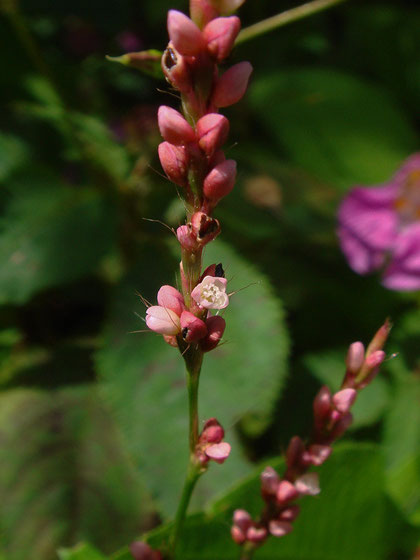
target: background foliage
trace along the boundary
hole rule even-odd
[[[142,218],[161,219],[171,226],[181,223],[183,210],[171,185],[161,176],[155,150],[159,140],[155,117],[159,103],[177,104],[161,82],[106,61],[105,55],[166,45],[165,19],[168,8],[188,9],[185,0],[58,2],[22,0],[20,7],[4,0],[0,5],[2,104],[0,143],[0,502],[1,558],[43,560],[69,560],[129,559],[127,544],[162,523],[148,538],[157,546],[165,536],[177,499],[186,461],[186,403],[182,365],[175,351],[152,333],[142,333],[144,310],[137,293],[152,301],[160,284],[174,282],[178,252],[166,228]],[[206,262],[222,261],[237,294],[227,312],[226,343],[208,357],[202,376],[201,409],[203,417],[218,416],[235,451],[223,467],[213,466],[199,484],[180,559],[236,559],[238,550],[228,537],[231,514],[235,507],[261,508],[257,482],[262,463],[281,465],[280,454],[292,434],[309,434],[311,401],[320,383],[339,385],[346,348],[353,340],[368,340],[387,315],[395,324],[387,351],[398,353],[357,404],[355,425],[320,472],[322,492],[317,499],[306,499],[294,533],[279,541],[274,539],[255,556],[260,560],[413,559],[420,523],[420,335],[419,295],[388,292],[377,278],[358,278],[347,266],[335,238],[335,212],[340,199],[354,185],[384,182],[419,145],[420,52],[420,8],[407,0],[350,1],[340,7],[243,44],[234,53],[233,60],[249,59],[254,67],[253,83],[245,100],[228,111],[232,131],[229,156],[239,160],[239,185],[215,212],[223,225],[223,240],[208,247]],[[246,25],[293,6],[293,1],[248,0],[241,12]]]

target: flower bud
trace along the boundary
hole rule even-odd
[[[233,520],[234,525],[238,526],[240,528],[245,531],[252,525],[252,519],[250,515],[246,510],[242,509],[238,509],[234,511]]]
[[[206,198],[215,204],[222,198],[231,192],[234,186],[236,178],[236,162],[233,160],[226,160],[226,161],[214,167],[206,177],[203,186],[203,192]]]
[[[247,530],[246,539],[247,540],[254,543],[260,543],[266,539],[267,537],[267,531],[264,527],[260,527],[252,526]]]
[[[211,169],[224,162],[226,159],[225,153],[221,150],[219,150],[215,152],[215,154],[209,159],[208,166],[209,164],[209,169]]]
[[[203,31],[203,35],[204,39],[207,43],[207,50],[217,62],[221,62],[228,57],[234,45],[235,40],[240,30],[241,26],[240,19],[236,16],[229,17],[220,17],[212,20],[206,25]]]
[[[332,397],[332,401],[337,411],[343,414],[347,413],[350,409],[354,402],[357,396],[357,391],[351,388],[347,388],[342,390],[338,392]]]
[[[198,246],[197,238],[192,231],[191,224],[183,225],[177,228],[177,237],[180,244],[186,251],[192,252],[197,250]]]
[[[227,459],[229,455],[231,450],[231,445],[226,442],[223,442],[211,445],[205,449],[205,454],[211,459],[220,464],[221,464]]]
[[[332,441],[342,436],[351,424],[353,420],[353,415],[349,412],[341,417],[336,423],[330,433],[330,440]]]
[[[164,139],[171,144],[177,145],[177,146],[186,144],[195,140],[195,133],[193,129],[183,116],[176,110],[167,106],[161,106],[158,111],[158,123],[161,134]]]
[[[177,185],[183,186],[187,186],[188,166],[188,153],[184,146],[176,146],[167,142],[163,142],[158,147],[159,158],[163,169],[168,178]]]
[[[275,496],[277,492],[280,481],[280,478],[276,471],[271,467],[266,467],[261,474],[260,479],[261,477],[261,490],[263,497]]]
[[[207,330],[207,335],[200,341],[200,345],[203,352],[207,352],[213,350],[219,343],[223,336],[226,325],[225,320],[220,316],[215,315],[208,318],[206,322]]]
[[[296,519],[300,512],[300,507],[297,505],[292,505],[282,510],[279,517],[279,520],[292,522]]]
[[[392,326],[392,325],[388,318],[383,325],[379,329],[375,334],[367,349],[366,355],[368,356],[373,353],[379,350],[382,350],[389,336]]]
[[[180,331],[180,320],[178,315],[173,311],[164,307],[158,306],[150,306],[146,312],[146,325],[153,331],[165,335],[177,335]]]
[[[212,0],[190,0],[190,9],[191,19],[201,28],[205,26],[208,22],[220,15],[220,13],[217,9],[213,4]]]
[[[177,290],[173,287],[169,285],[163,285],[159,290],[157,295],[157,299],[159,306],[169,309],[176,313],[179,317],[185,308],[184,300],[182,294]]]
[[[353,342],[349,347],[346,360],[346,364],[347,372],[351,375],[355,377],[360,370],[364,362],[365,355],[365,351],[364,346],[362,342]]]
[[[208,156],[212,156],[225,142],[227,139],[229,131],[229,121],[225,116],[215,113],[211,113],[202,117],[197,123],[196,128],[199,146]]]
[[[212,96],[212,103],[217,107],[226,107],[236,103],[242,98],[246,91],[249,79],[252,72],[252,65],[248,62],[244,61],[233,66],[229,69],[217,80]]]
[[[327,445],[313,444],[309,448],[304,454],[304,459],[307,463],[315,466],[319,466],[325,462],[330,455],[332,451],[331,447]]]
[[[331,408],[331,392],[327,386],[323,386],[319,391],[314,400],[313,404],[314,416],[317,426],[321,426],[329,415]]]
[[[303,442],[299,436],[294,436],[290,441],[286,453],[286,463],[289,468],[293,468],[300,464],[305,448]]]
[[[185,59],[174,47],[170,42],[167,48],[166,48],[161,59],[161,64],[164,75],[170,84],[175,88],[184,93],[190,91],[192,87],[191,75],[189,67]]]
[[[130,550],[132,557],[136,560],[162,560],[162,555],[157,551],[153,550],[150,546],[143,542],[138,541],[131,543]]]
[[[212,418],[207,420],[200,435],[199,440],[201,442],[215,443],[219,443],[223,440],[224,434],[224,430],[216,418]]]
[[[377,350],[372,353],[368,355],[365,361],[366,368],[373,369],[377,367],[382,364],[385,359],[386,355],[384,351],[380,350]]]
[[[316,495],[320,493],[319,480],[318,473],[312,472],[303,475],[296,480],[295,483],[296,490],[303,495]]]
[[[286,480],[281,480],[278,486],[276,494],[276,499],[279,504],[284,504],[294,499],[298,496],[298,492],[294,485],[290,482]]]
[[[180,347],[178,345],[177,337],[174,335],[163,335],[163,337],[166,343],[175,348],[176,348]]]
[[[232,525],[231,530],[231,536],[233,540],[236,544],[241,545],[246,541],[246,534],[236,525]]]
[[[202,51],[203,51],[206,45],[201,32],[197,25],[188,17],[184,14],[176,10],[169,10],[168,15],[167,24],[169,36],[171,41],[175,47],[182,55],[191,56],[196,56]]]
[[[192,215],[191,220],[191,229],[194,236],[197,242],[201,245],[207,244],[218,236],[221,230],[219,221],[217,219],[213,218],[202,212],[197,212]]]
[[[270,534],[277,538],[282,537],[289,533],[293,530],[293,526],[289,522],[285,521],[275,520],[271,520],[269,523],[269,530]]]
[[[181,315],[180,318],[181,331],[183,339],[187,342],[195,342],[203,338],[207,333],[207,328],[205,323],[191,312],[184,310]]]

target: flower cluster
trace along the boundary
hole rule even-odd
[[[229,455],[232,447],[227,443],[223,441],[224,435],[224,431],[222,427],[219,423],[216,418],[212,418],[207,420],[200,435],[196,449],[196,456],[199,463],[203,466],[207,464],[209,460],[213,460],[218,463],[223,463]]]
[[[390,181],[377,187],[359,187],[352,189],[342,202],[338,214],[338,231],[341,247],[352,269],[362,275],[384,268],[383,281],[384,286],[392,290],[407,291],[420,290],[420,154],[415,154],[408,158]]]
[[[352,422],[352,415],[350,411],[359,391],[372,381],[386,356],[382,349],[390,332],[390,326],[387,321],[377,332],[366,350],[361,342],[356,342],[350,345],[346,362],[346,373],[340,390],[333,395],[326,385],[320,389],[313,402],[313,432],[310,441],[306,444],[298,435],[292,438],[286,451],[286,470],[282,478],[272,467],[268,467],[261,473],[261,494],[266,505],[259,521],[253,521],[248,511],[239,509],[234,512],[231,534],[234,541],[240,545],[250,547],[260,546],[270,536],[281,537],[291,532],[293,528],[292,524],[299,514],[300,508],[296,501],[301,497],[307,495],[317,495],[320,491],[318,474],[309,469],[322,465],[332,453],[332,444],[345,432]]]

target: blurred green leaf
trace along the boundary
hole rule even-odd
[[[57,547],[71,545],[85,537],[106,552],[130,541],[139,529],[142,513],[147,503],[136,473],[128,460],[114,425],[93,391],[87,387],[53,392],[18,390],[3,393],[0,397],[0,456],[2,467],[0,471],[0,497],[2,505],[0,516],[3,537],[2,544],[8,560],[55,560]]]
[[[70,282],[92,272],[100,260],[112,245],[115,228],[115,209],[112,202],[91,189],[77,189],[65,187],[46,175],[38,184],[36,177],[25,176],[8,185],[12,195],[4,215],[0,219],[0,258],[2,265],[0,272],[0,304],[8,303],[19,304],[25,303],[31,296],[40,290],[65,282]]]
[[[136,289],[153,302],[160,285],[158,279],[168,284],[170,276],[162,273],[163,264],[158,261],[164,257],[165,249],[151,249],[139,259],[141,266],[118,289],[114,310],[110,315],[103,348],[97,355],[97,363],[109,404],[115,410],[128,443],[154,495],[158,497],[163,512],[171,516],[176,506],[187,462],[187,402],[182,359],[177,351],[165,344],[161,337],[153,333],[133,334],[128,332],[144,328],[144,323],[134,316],[135,309],[144,316],[144,308],[136,305],[135,293]],[[266,425],[285,376],[288,341],[280,302],[275,298],[264,276],[225,245],[215,242],[207,248],[206,256],[207,262],[223,262],[229,281],[229,290],[245,288],[233,296],[226,314],[227,326],[225,337],[226,343],[206,356],[200,383],[200,418],[217,417],[227,430],[227,440],[234,444],[232,455],[222,467],[214,464],[199,484],[197,494],[200,504],[216,492],[221,492],[249,468],[236,441],[232,427],[247,411],[262,417],[261,430]]]
[[[90,545],[85,543],[81,543],[70,549],[58,549],[58,556],[60,560],[105,560],[105,557]]]
[[[302,500],[302,510],[291,534],[281,539],[272,538],[255,553],[255,560],[312,560],[316,559],[329,560],[374,560],[385,559],[398,540],[401,520],[393,516],[387,506],[384,490],[384,468],[381,452],[376,445],[351,443],[338,445],[332,456],[320,469],[321,494],[317,498],[309,497]],[[237,560],[239,552],[237,547],[230,538],[230,529],[233,511],[237,508],[246,508],[256,517],[262,508],[259,486],[260,467],[251,477],[213,504],[206,514],[197,514],[188,518],[177,558],[184,560]],[[170,526],[164,526],[149,534],[147,540],[153,547],[158,548],[167,542]],[[113,560],[130,560],[128,550],[123,550],[118,554],[112,555]],[[269,463],[281,472],[282,461],[276,460]]]
[[[373,424],[379,420],[383,415],[389,401],[389,385],[380,372],[373,382],[359,393],[355,404],[352,409],[354,419],[351,429],[355,429]],[[331,350],[316,354],[312,354],[305,356],[303,360],[305,365],[311,374],[315,376],[321,383],[329,386],[331,390],[335,392],[339,390],[345,373],[345,361],[347,350],[344,348],[339,350]]]
[[[338,72],[334,69],[314,68],[286,70],[254,81],[250,94],[251,103],[274,139],[292,161],[322,179],[346,188],[353,183],[373,183],[386,180],[418,145],[418,137],[403,112],[383,89],[353,76]]]
[[[27,147],[23,141],[20,138],[2,133],[0,136],[0,182],[5,180],[15,170],[23,165],[27,156]]]

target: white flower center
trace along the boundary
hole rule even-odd
[[[201,294],[201,298],[210,304],[215,305],[223,305],[225,301],[226,297],[225,292],[220,289],[217,285],[213,284],[207,284],[202,287]]]

